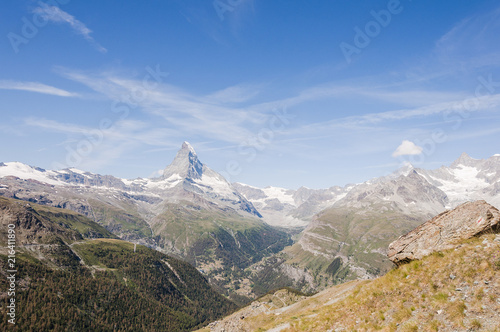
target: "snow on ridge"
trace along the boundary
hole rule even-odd
[[[126,186],[130,186],[132,184],[139,179],[132,180],[120,178],[120,179]]]
[[[257,187],[247,184],[239,182],[236,182],[234,183],[242,186],[247,187],[254,189],[262,190],[262,188]]]
[[[20,162],[8,162],[3,164],[6,166],[0,167],[0,177],[13,176],[26,180],[30,179],[42,182],[53,185],[65,185],[65,183],[50,177],[52,175],[56,175],[58,172],[50,171],[42,171],[31,166],[24,164]]]
[[[89,176],[85,173],[89,173],[92,174],[92,173],[80,170],[81,169],[73,168],[69,168],[70,171],[74,173],[76,173],[87,177]]]
[[[178,174],[172,174],[171,176],[164,180],[164,181],[168,182],[179,181],[177,180],[182,180],[182,177]]]

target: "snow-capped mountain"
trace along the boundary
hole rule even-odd
[[[466,201],[482,199],[495,206],[500,206],[500,155],[495,155],[487,159],[473,159],[464,152],[460,157],[448,167],[444,166],[436,170],[426,170],[418,169],[417,172],[423,176],[428,182],[446,193],[449,203],[446,207],[449,209],[453,208]]]
[[[493,205],[500,206],[500,155],[495,155],[485,160],[474,159],[464,153],[448,167],[443,166],[436,170],[429,170],[414,168],[411,164],[407,164],[389,175],[375,178],[359,184],[342,187],[336,186],[325,189],[311,189],[302,187],[297,190],[272,187],[258,188],[239,183],[232,184],[246,199],[250,201],[263,216],[265,221],[273,225],[285,227],[302,226],[307,226],[316,214],[325,209],[332,208],[363,208],[376,203],[391,203],[394,208],[403,213],[429,217],[441,212],[445,209],[450,209],[470,200],[483,199]]]
[[[296,190],[273,187],[259,188],[240,183],[233,183],[233,185],[245,198],[251,202],[262,215],[264,220],[271,225],[286,227],[302,227],[306,226],[314,215],[324,209],[332,205],[339,200],[343,198],[352,186],[341,187],[336,186],[326,189],[311,189],[303,187]]]
[[[279,254],[280,263],[272,267],[266,266],[262,271],[276,270],[277,275],[285,274],[299,284],[304,276],[313,280],[312,273],[318,271],[337,281],[351,278],[375,276],[391,266],[385,255],[385,248],[395,238],[435,215],[469,200],[483,199],[495,206],[500,206],[500,154],[485,160],[474,159],[464,154],[449,166],[433,170],[415,168],[409,164],[389,175],[345,187],[334,186],[327,189],[311,189],[303,187],[296,190],[273,187],[259,188],[240,183],[230,183],[199,160],[192,146],[185,142],[170,165],[165,168],[162,176],[147,179],[141,178],[130,180],[87,172],[72,168],[57,171],[28,166],[18,162],[0,163],[0,195],[73,210],[83,214],[98,222],[122,238],[144,243],[173,254],[181,256],[205,271],[213,271],[215,280],[232,265],[243,269],[291,244],[289,235],[268,225],[287,227],[305,227],[299,241]]]
[[[205,200],[204,205],[222,209],[231,209],[240,214],[261,217],[256,209],[224,179],[224,177],[200,162],[193,147],[185,141],[172,163],[165,168],[163,176],[156,178],[140,178],[132,180],[122,179],[107,175],[101,175],[83,171],[73,168],[56,171],[30,166],[17,162],[0,163],[0,177],[3,181],[3,190],[8,192],[9,186],[7,180],[14,180],[35,183],[65,190],[85,191],[91,193],[95,191],[98,196],[100,192],[108,190],[107,197],[111,198],[118,193],[129,195],[139,195],[150,198],[153,202],[166,201],[174,203],[183,200],[188,200],[194,194],[199,202]],[[16,189],[15,185],[11,183],[11,189]]]
[[[107,175],[101,175],[83,171],[73,168],[55,171],[30,166],[17,162],[0,163],[0,195],[52,206],[74,210],[100,223],[122,238],[141,242],[178,255],[183,256],[202,234],[221,228],[234,235],[239,231],[267,225],[261,220],[261,216],[254,206],[239,193],[219,174],[200,162],[193,147],[185,141],[171,164],[166,167],[162,176],[155,178],[122,179]]]

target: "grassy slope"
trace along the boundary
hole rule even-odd
[[[412,262],[392,270],[384,276],[370,281],[355,281],[330,288],[289,308],[278,316],[273,313],[248,318],[246,323],[251,327],[247,331],[262,331],[279,326],[284,327],[281,331],[325,331],[338,329],[342,331],[371,331],[375,330],[394,331],[462,331],[470,330],[500,331],[500,319],[498,315],[500,311],[500,236],[490,234],[463,242],[454,250],[434,254],[421,260]]]
[[[89,199],[87,203],[91,206],[93,215],[97,222],[103,225],[114,233],[122,235],[143,238],[148,238],[152,236],[151,230],[147,222],[137,213],[132,204],[123,204],[119,207],[93,199]]]
[[[234,212],[203,209],[187,201],[183,201],[178,204],[169,203],[164,205],[164,212],[156,217],[152,227],[155,234],[166,241],[173,244],[179,250],[186,250],[199,237],[203,234],[216,231],[221,228],[226,229],[231,229],[236,232],[262,226],[262,222],[257,219],[244,218]]]
[[[115,238],[116,236],[104,228],[104,227],[77,213],[66,209],[61,209],[48,206],[35,204],[31,203],[30,206],[40,215],[60,225],[64,225],[82,234],[82,236],[91,238],[96,237]]]

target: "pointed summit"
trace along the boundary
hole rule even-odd
[[[196,153],[194,149],[189,142],[185,141],[184,141],[181,147],[181,150],[188,150],[195,155],[196,155]]]
[[[414,166],[409,162],[405,162],[400,168],[393,173],[396,177],[401,176],[407,176],[415,170]]]
[[[185,141],[171,164],[166,167],[163,173],[163,178],[169,178],[174,175],[178,175],[182,178],[197,179],[201,179],[203,173],[203,169],[204,165],[199,161],[195,151],[193,147],[189,143]]]
[[[463,152],[459,158],[453,162],[450,166],[452,168],[454,168],[460,165],[465,166],[473,167],[477,165],[478,160],[472,158],[465,152]]]

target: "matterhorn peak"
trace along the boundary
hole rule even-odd
[[[169,178],[174,175],[178,175],[182,178],[197,179],[201,179],[203,172],[203,164],[199,161],[196,153],[193,147],[185,140],[182,145],[180,150],[177,152],[176,156],[171,164],[166,167],[163,173],[163,178]]]
[[[186,141],[184,141],[181,147],[181,150],[187,150],[193,154],[196,155],[196,153],[194,149],[190,143]]]

